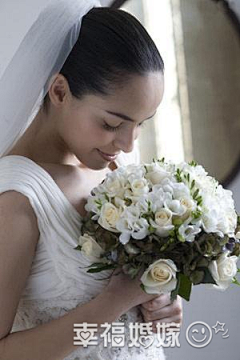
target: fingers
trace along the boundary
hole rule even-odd
[[[165,296],[165,294],[162,298],[162,296],[157,298],[157,299],[150,301],[144,304],[142,304],[141,309],[144,319],[145,322],[152,322],[156,321],[165,322],[172,322],[181,323],[182,321],[182,302],[180,297],[176,297],[178,298],[172,303],[171,304],[170,297],[169,295]]]
[[[150,301],[144,302],[146,303],[141,304],[142,308],[143,308],[150,311],[158,310],[167,306],[171,304],[170,294],[163,294],[156,296],[156,298]]]

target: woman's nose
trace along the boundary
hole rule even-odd
[[[123,132],[118,134],[118,136],[116,137],[114,145],[124,152],[127,153],[133,151],[134,146],[134,142],[136,139],[138,135],[138,129],[132,129],[134,130],[129,130],[123,133]]]

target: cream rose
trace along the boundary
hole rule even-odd
[[[219,258],[216,260],[211,262],[209,266],[209,269],[213,277],[217,284],[218,285],[212,285],[217,289],[222,290],[226,290],[228,287],[232,282],[233,278],[236,274],[237,272],[237,265],[236,265],[238,258],[237,256],[228,256],[228,252],[224,252],[226,253],[221,254]]]
[[[98,221],[101,226],[107,230],[109,230],[114,232],[118,232],[118,230],[116,230],[116,224],[119,219],[121,211],[114,205],[110,203],[107,203],[102,206],[99,220]]]
[[[164,179],[169,178],[170,178],[171,174],[161,167],[157,166],[159,165],[155,165],[153,166],[148,168],[148,172],[146,173],[145,178],[150,180],[153,185],[156,184],[160,184]]]
[[[97,258],[99,258],[103,252],[103,250],[100,246],[92,237],[85,233],[84,235],[80,236],[79,240],[79,244],[81,247],[81,251],[87,256],[91,256]]]
[[[159,209],[155,214],[155,218],[154,220],[150,219],[150,224],[153,228],[157,229],[155,231],[157,235],[164,237],[168,236],[169,235],[169,231],[171,231],[174,227],[172,223],[172,212],[167,209]]]
[[[137,196],[148,193],[149,191],[148,184],[146,179],[134,179],[131,183],[131,188],[134,195]]]
[[[157,225],[161,227],[167,225],[172,225],[172,214],[169,210],[165,209],[161,209],[155,213],[155,221]]]
[[[143,274],[141,278],[141,281],[144,286],[145,290],[148,294],[157,294],[168,293],[175,289],[177,283],[176,274],[177,270],[176,266],[172,260],[168,259],[160,259],[151,264],[148,268]]]

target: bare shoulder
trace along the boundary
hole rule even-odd
[[[0,317],[1,321],[0,334],[0,339],[4,337],[10,332],[16,312],[17,307],[23,290],[30,272],[31,266],[35,253],[36,245],[38,241],[39,235],[36,217],[28,199],[23,195],[15,191],[8,191],[0,195]]]
[[[23,216],[28,217],[30,221],[31,221],[37,225],[37,219],[33,209],[28,198],[24,195],[19,192],[12,190],[11,190],[0,194],[0,222],[3,217],[8,216],[13,220],[14,220],[13,214],[15,217],[15,219],[19,218]]]
[[[51,164],[45,163],[38,163],[53,179],[62,192],[69,201],[78,212],[82,216],[86,215],[84,205],[85,207],[86,200],[90,193],[93,188],[101,183],[110,169],[105,169],[98,171],[72,165]]]

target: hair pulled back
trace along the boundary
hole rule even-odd
[[[67,80],[72,94],[76,98],[80,99],[87,94],[95,94],[108,95],[113,87],[122,85],[133,75],[144,75],[150,72],[164,72],[164,64],[160,54],[154,42],[148,33],[138,20],[130,14],[120,9],[111,9],[106,7],[92,8],[83,18],[79,37],[77,41],[65,62],[60,72]],[[47,103],[49,99],[47,94],[44,100],[44,106],[47,110]]]

